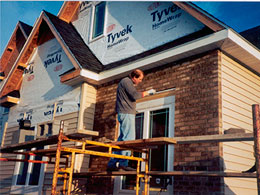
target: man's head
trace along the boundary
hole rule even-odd
[[[133,71],[132,71],[130,75],[131,78],[135,85],[137,85],[142,82],[143,78],[144,78],[144,74],[142,70],[138,69],[137,69]]]

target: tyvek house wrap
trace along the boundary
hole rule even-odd
[[[25,118],[31,120],[32,126],[34,126],[38,123],[52,120],[54,105],[57,102],[56,116],[78,111],[79,110],[80,94],[80,87],[73,87],[60,83],[60,75],[74,67],[61,47],[56,39],[52,39],[36,48],[33,52],[28,62],[29,66],[24,70],[22,85],[20,91],[20,99],[19,104],[10,109],[8,124],[9,127],[18,125],[19,119]]]
[[[85,42],[91,50],[97,57],[103,65],[106,65],[136,55],[154,48],[177,39],[198,31],[205,27],[203,24],[186,12],[171,2],[128,2],[106,1],[106,10],[103,35],[95,39],[91,39],[91,28],[93,17],[93,12],[94,10],[90,2],[88,3],[82,2],[77,13],[76,21],[71,22],[75,27]]]

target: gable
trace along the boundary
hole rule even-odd
[[[22,49],[22,48],[32,29],[32,27],[20,21],[17,24],[15,29],[3,53],[1,57],[0,75],[2,80],[7,77],[13,66],[15,61]]]
[[[1,104],[8,107],[13,106],[13,103],[8,101],[9,100],[5,98],[9,95],[14,91],[19,92],[22,81],[22,77],[25,68],[29,66],[29,61],[35,48],[47,41],[54,38],[58,41],[63,50],[66,54],[73,66],[72,65],[71,69],[79,69],[82,65],[92,71],[97,72],[101,70],[101,64],[89,50],[80,37],[75,29],[72,25],[67,23],[55,16],[47,12],[43,11],[33,29],[29,39],[26,42],[20,55],[16,58],[16,62],[11,72],[1,88]]]
[[[59,75],[72,69],[73,65],[72,64],[57,40],[53,38],[35,48],[28,62],[28,65],[24,71],[23,74],[20,91],[20,99],[19,104],[10,109],[10,118],[8,122],[11,125],[15,125],[19,119],[23,118],[25,114],[27,119],[31,120],[32,124],[36,124],[45,121],[51,120],[55,103],[58,104],[56,115],[64,114],[78,111],[78,107],[80,96],[80,87],[73,87],[60,83],[60,79]]]
[[[171,2],[111,2],[106,2],[106,11],[104,29],[104,35],[97,39],[93,40],[91,38],[91,29],[93,14],[93,8],[91,3],[84,6],[80,6],[78,9],[76,20],[72,21],[73,24],[85,42],[101,62],[104,66],[142,53],[157,47],[199,31],[207,27],[199,21],[173,3]]]

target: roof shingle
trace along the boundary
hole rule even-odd
[[[82,67],[95,72],[98,73],[102,71],[103,70],[103,66],[99,60],[97,58],[91,51],[88,46],[87,46],[83,40],[80,35],[71,23],[68,23],[60,19],[54,15],[48,12],[44,11],[46,15],[50,20],[70,50],[76,59]]]

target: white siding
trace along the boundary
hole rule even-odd
[[[222,53],[222,108],[223,130],[227,130],[231,128],[244,129],[246,133],[253,132],[252,109],[252,104],[260,103],[260,77],[251,72]],[[238,172],[249,169],[254,164],[255,160],[254,156],[253,141],[249,142],[223,142],[223,156],[225,164],[225,171],[234,171]],[[256,179],[234,178],[224,178],[225,186],[225,194],[235,194],[240,195],[248,194],[252,195],[257,194],[257,186]]]
[[[14,174],[15,162],[11,161],[8,162],[2,161],[0,163],[0,194],[9,194],[10,192],[10,188],[12,184],[13,174]],[[7,128],[6,133],[4,140],[4,146],[7,146],[12,144],[12,140],[13,134],[20,128],[17,126],[15,127]],[[16,158],[16,155],[14,154],[8,154],[2,153],[1,156],[3,158]]]

